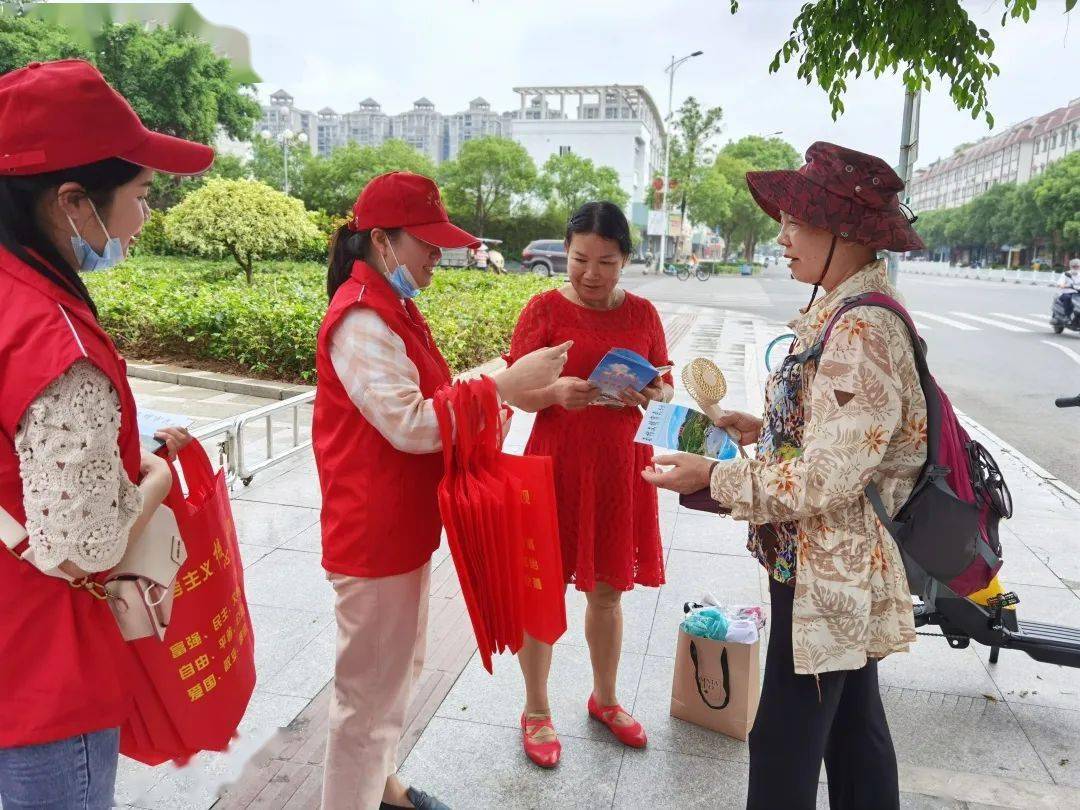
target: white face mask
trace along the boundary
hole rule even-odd
[[[93,213],[106,237],[104,252],[100,254],[82,237],[69,215],[68,220],[75,235],[71,239],[72,248],[80,271],[90,272],[108,269],[117,265],[125,259],[122,245],[119,239],[110,236],[92,201],[90,203]]]

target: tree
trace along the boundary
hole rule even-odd
[[[284,145],[276,139],[264,138],[261,134],[252,139],[252,156],[247,165],[247,172],[251,178],[258,180],[275,189],[284,192],[285,188],[285,166]],[[288,141],[289,179],[289,194],[303,199],[307,176],[306,172],[310,163],[316,160],[311,151],[310,145],[302,141],[297,134]]]
[[[90,59],[90,53],[80,46],[61,29],[31,17],[20,17],[5,13],[0,15],[0,75],[24,66],[32,61],[48,61],[71,58]]]
[[[1056,250],[1063,249],[1075,252],[1080,246],[1080,152],[1075,152],[1049,166],[1036,182],[1033,195],[1047,234],[1051,236]]]
[[[362,188],[374,177],[392,171],[408,171],[430,177],[435,175],[435,166],[429,158],[401,140],[392,139],[376,147],[363,147],[351,142],[323,157],[312,157],[308,151],[304,157],[299,179],[292,192],[301,197],[310,209],[320,210],[333,215],[345,216],[350,212]],[[281,163],[280,145],[278,151],[278,163]],[[295,152],[290,151],[290,160]]]
[[[241,85],[234,79],[230,61],[215,54],[210,45],[193,35],[165,27],[147,29],[132,23],[124,25],[107,24],[96,40],[96,64],[107,80],[127,98],[149,129],[206,144],[214,142],[220,128],[234,140],[250,140],[253,123],[261,118],[262,112],[256,100],[244,91],[254,89],[249,85]]]
[[[621,188],[617,172],[610,167],[598,166],[590,159],[571,153],[551,155],[545,163],[542,172],[540,185],[557,215],[565,220],[585,202],[603,200],[612,202],[624,209],[629,201],[629,195]]]
[[[687,195],[687,210],[693,220],[714,229],[722,229],[723,223],[731,219],[735,191],[725,175],[715,165],[701,173],[700,179],[692,186]]]
[[[816,82],[829,96],[834,120],[845,110],[842,98],[849,78],[870,71],[877,78],[889,69],[894,74],[901,71],[906,88],[912,92],[931,88],[931,77],[938,76],[946,83],[957,109],[970,111],[974,119],[983,113],[990,128],[994,120],[988,109],[986,83],[1001,71],[991,60],[995,47],[989,31],[976,27],[959,0],[818,0],[804,3],[793,23],[788,39],[776,53],[768,69],[773,74],[798,55],[799,61],[797,75],[807,83]],[[1038,0],[1003,0],[1002,27],[1010,18],[1028,20]],[[1078,0],[1064,0],[1065,12],[1071,11]],[[739,0],[729,0],[732,14],[739,10]]]
[[[319,237],[319,232],[301,202],[255,180],[228,180],[215,178],[207,181],[204,186],[194,191],[165,216],[165,231],[169,242],[200,255],[215,258],[231,256],[243,271],[249,285],[253,282],[253,266],[255,261],[300,250]]]
[[[719,106],[703,110],[696,98],[690,95],[679,109],[672,128],[671,157],[672,170],[668,173],[679,185],[679,210],[682,217],[686,214],[688,197],[694,185],[699,179],[699,168],[714,161],[713,141],[722,129],[722,110]]]
[[[760,209],[750,193],[745,180],[745,172],[784,169],[793,169],[800,164],[799,154],[790,145],[781,139],[773,138],[767,139],[757,136],[748,136],[724,146],[717,159],[716,167],[734,190],[731,217],[721,230],[726,242],[732,245],[736,239],[743,244],[744,261],[752,261],[756,246],[763,236],[776,227],[772,219]]]
[[[456,159],[443,164],[438,173],[448,207],[471,224],[478,236],[483,236],[490,218],[507,215],[515,195],[525,194],[534,188],[537,176],[535,164],[525,148],[516,142],[506,138],[490,136],[464,142]]]

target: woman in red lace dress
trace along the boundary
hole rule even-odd
[[[651,448],[633,442],[648,400],[670,400],[672,393],[670,376],[655,379],[643,392],[625,391],[621,403],[603,405],[597,401],[601,392],[586,380],[605,354],[613,348],[628,348],[648,358],[656,367],[670,365],[661,321],[652,303],[616,287],[631,252],[630,228],[622,211],[610,202],[589,202],[570,217],[566,238],[569,284],[534,297],[523,311],[514,333],[508,363],[535,349],[574,340],[562,377],[553,386],[533,392],[517,405],[538,415],[525,453],[553,457],[565,582],[587,593],[585,633],[591,656],[594,684],[588,703],[589,714],[606,725],[622,743],[643,748],[647,738],[640,724],[619,706],[615,687],[622,640],[621,594],[637,585],[657,587],[664,583],[663,554],[659,529],[657,496],[639,475],[652,461]],[[542,767],[554,767],[562,750],[552,723],[546,687],[553,648],[527,636],[519,657],[526,684],[526,706],[521,721],[525,751],[531,760]]]

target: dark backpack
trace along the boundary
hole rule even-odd
[[[889,296],[879,293],[865,293],[845,300],[831,318],[813,347],[804,352],[806,359],[818,359],[836,323],[853,308],[870,306],[884,308],[898,315],[906,325],[912,341],[917,368],[927,407],[927,460],[910,495],[894,517],[889,515],[876,488],[870,483],[864,491],[881,523],[897,542],[905,564],[911,592],[931,600],[945,588],[958,596],[967,596],[988,586],[1002,565],[1002,550],[998,535],[999,519],[1012,517],[1012,505],[1010,492],[993,457],[966,433],[943,390],[937,385],[926,364],[926,348],[905,308]]]

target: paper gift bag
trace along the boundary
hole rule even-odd
[[[760,697],[760,640],[750,644],[725,642],[693,636],[680,629],[677,643],[670,712],[672,716],[741,740],[746,740],[753,725]]]

